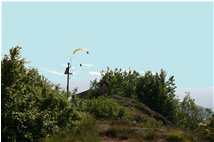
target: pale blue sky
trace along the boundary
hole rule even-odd
[[[68,62],[73,50],[78,47],[88,48],[91,51],[89,55],[81,53],[74,57],[72,63],[74,70],[77,74],[72,77],[73,82],[92,79],[99,76],[94,76],[88,73],[94,73],[98,72],[102,69],[120,67],[126,69],[130,68],[142,72],[147,70],[158,71],[162,68],[166,70],[169,75],[174,75],[176,79],[176,85],[180,88],[213,88],[213,6],[212,2],[133,2],[72,2],[4,2],[2,5],[2,48],[3,54],[8,53],[9,48],[19,45],[23,47],[23,56],[31,61],[30,65],[38,68],[41,74],[45,75],[48,79],[54,82],[62,83],[66,83],[66,77],[58,73],[64,73],[65,67],[62,65]],[[93,67],[78,67],[79,63],[93,64]]]

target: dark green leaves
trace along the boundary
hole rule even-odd
[[[37,69],[33,68],[25,68],[26,60],[22,59],[20,54],[21,48],[17,47],[10,49],[9,55],[5,55],[1,62],[2,68],[2,75],[1,73],[2,81],[1,87],[2,89],[1,95],[2,105],[2,111],[1,116],[2,122],[2,141],[18,141],[16,142],[38,141],[50,134],[54,133],[65,127],[69,128],[74,126],[74,121],[79,119],[77,112],[75,112],[73,106],[67,99],[64,92],[60,90],[58,85],[55,85],[51,83],[45,78],[38,73]]]

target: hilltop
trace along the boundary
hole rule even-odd
[[[189,131],[186,131],[175,126],[161,114],[156,112],[152,110],[144,104],[132,99],[125,97],[123,97],[116,95],[112,96],[99,96],[98,100],[108,100],[115,101],[120,106],[129,114],[128,118],[123,118],[116,119],[118,118],[112,119],[101,119],[97,118],[97,126],[101,141],[107,142],[118,141],[124,142],[135,141],[148,141],[169,142],[171,141],[176,142],[184,141],[182,142],[196,141],[200,141],[198,137],[194,135]],[[102,105],[108,105],[102,102],[96,106],[102,110]]]
[[[172,142],[183,142],[206,141],[210,142],[214,141],[214,117],[213,112],[209,109],[203,109],[197,106],[191,98],[189,93],[181,102],[175,96],[175,80],[173,76],[167,78],[166,71],[162,70],[159,73],[153,74],[149,71],[142,75],[135,71],[124,71],[117,69],[112,70],[108,68],[102,72],[102,76],[101,81],[93,80],[89,90],[79,94],[72,92],[68,94],[65,90],[61,89],[59,85],[54,84],[38,72],[37,68],[26,68],[26,59],[21,57],[21,47],[10,48],[9,54],[4,56],[1,62],[2,69],[1,80],[1,91],[2,111],[1,115],[2,125],[1,130],[2,141],[13,142],[60,142],[65,141],[96,142],[125,141],[123,142],[134,141],[139,142],[143,141]]]

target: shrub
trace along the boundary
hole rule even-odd
[[[1,79],[1,85],[2,93],[1,91],[2,110],[1,115],[2,125],[1,130],[2,141],[6,141],[8,142],[12,141],[23,142],[39,141],[48,135],[57,132],[60,128],[65,127],[70,128],[74,126],[74,122],[79,119],[78,114],[73,108],[71,104],[67,99],[64,92],[60,90],[58,85],[55,85],[49,82],[45,77],[41,76],[35,68],[27,68],[25,59],[22,58],[20,54],[22,49],[19,46],[14,48],[10,49],[9,55],[5,55],[1,62],[2,70]]]
[[[214,140],[214,115],[212,116],[207,120],[202,123],[199,124],[199,129],[200,133],[204,139],[205,139],[210,142],[213,142]]]
[[[162,70],[154,75],[151,71],[147,71],[144,75],[141,75],[137,72],[133,70],[125,71],[121,70],[123,69],[118,69],[112,70],[108,67],[107,70],[101,72],[102,76],[101,80],[105,80],[109,82],[111,84],[110,85],[106,93],[106,94],[111,96],[116,95],[130,98],[134,99],[143,103],[153,110],[163,115],[169,120],[174,123],[176,123],[177,119],[176,118],[176,110],[178,102],[176,98],[175,91],[176,86],[174,82],[175,82],[174,76],[167,78],[167,74],[166,71]],[[96,79],[95,81],[91,83],[90,91],[91,97],[96,97],[103,94],[99,92],[99,90]]]
[[[87,100],[86,103],[86,111],[93,115],[98,119],[119,119],[123,118],[125,119],[129,117],[129,115],[127,111],[126,111],[124,107],[120,106],[114,99],[107,98],[107,97],[102,96],[95,99]]]
[[[96,121],[93,117],[88,114],[84,113],[82,113],[81,116],[81,120],[77,123],[76,127],[73,127],[73,128],[69,130],[70,129],[63,129],[57,133],[48,137],[43,141],[45,142],[56,142],[69,141],[73,141],[90,142],[100,142],[98,132],[96,126]]]
[[[168,132],[166,135],[166,141],[169,142],[182,142],[183,141],[183,137],[182,137],[181,133],[180,133],[176,131],[170,131],[172,132]]]
[[[82,116],[82,118],[80,122],[77,127],[76,133],[79,138],[80,141],[83,142],[95,142],[99,141],[99,138],[96,126],[96,121],[93,117],[88,114],[83,113]]]

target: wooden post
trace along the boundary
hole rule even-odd
[[[68,68],[67,66],[64,74],[67,74],[67,94],[69,97],[69,75],[73,74],[71,73],[70,72],[70,63],[68,63]]]

